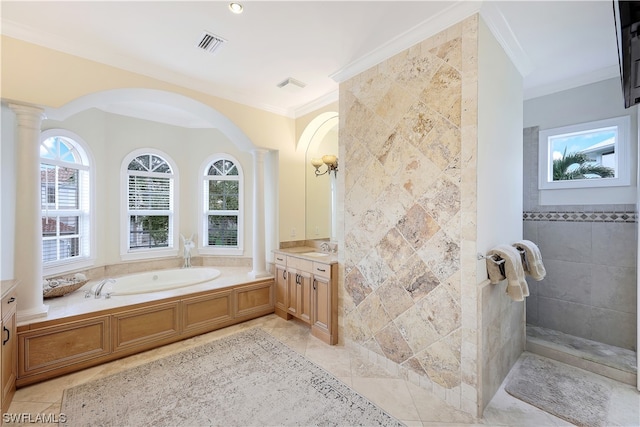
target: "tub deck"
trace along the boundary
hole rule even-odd
[[[18,327],[46,322],[103,311],[111,311],[112,309],[171,298],[176,298],[195,293],[227,287],[264,281],[264,278],[255,279],[250,276],[251,268],[245,267],[217,267],[210,267],[218,270],[222,273],[211,282],[205,282],[185,287],[150,293],[123,295],[115,295],[108,299],[103,298],[97,299],[93,297],[84,298],[85,290],[89,290],[96,284],[98,280],[91,280],[86,285],[74,292],[61,297],[45,299],[43,303],[49,307],[48,313],[44,316],[17,323]]]

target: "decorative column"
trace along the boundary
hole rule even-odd
[[[16,113],[17,129],[16,135],[17,143],[16,184],[17,188],[16,195],[15,244],[14,270],[16,279],[20,282],[17,289],[18,302],[17,315],[18,321],[29,320],[46,314],[49,307],[43,304],[42,283],[43,279],[42,256],[42,230],[40,188],[40,136],[41,122],[44,117],[43,110],[39,108],[20,104],[9,104],[9,107]]]
[[[270,275],[266,268],[265,230],[265,212],[264,189],[265,176],[264,175],[264,156],[268,151],[264,149],[256,149],[252,151],[253,159],[253,250],[252,254],[253,258],[253,269],[249,274],[255,278],[265,277]]]

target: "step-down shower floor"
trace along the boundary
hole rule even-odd
[[[548,357],[627,383],[635,384],[637,372],[637,359],[636,352],[631,350],[613,346],[537,326],[527,325],[527,350]]]

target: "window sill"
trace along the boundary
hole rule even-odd
[[[54,264],[48,265],[43,266],[43,277],[49,277],[61,275],[83,269],[89,268],[95,266],[95,259],[91,258],[84,258],[71,261],[60,261]]]
[[[198,255],[218,255],[222,256],[227,255],[240,256],[244,255],[244,250],[241,248],[222,248],[202,247],[198,247]]]
[[[149,250],[123,253],[121,253],[120,256],[122,261],[128,261],[150,259],[159,258],[174,257],[178,257],[178,250],[176,249],[170,248],[168,249]]]

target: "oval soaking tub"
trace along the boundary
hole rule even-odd
[[[112,296],[137,294],[162,291],[167,290],[184,287],[213,280],[220,275],[220,271],[214,268],[204,267],[194,267],[192,268],[159,270],[132,274],[111,279],[103,279],[91,288],[91,294],[95,295],[96,288],[102,285],[103,280],[106,280],[100,294],[104,296],[108,294]]]

